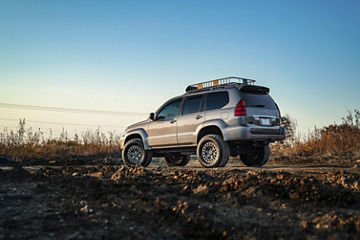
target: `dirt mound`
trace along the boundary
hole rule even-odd
[[[32,175],[21,169],[0,172],[0,216],[1,236],[6,239],[37,238],[80,239],[93,238],[113,239],[117,238],[132,239],[136,238],[163,239],[212,239],[216,238],[233,239],[265,238],[270,239],[284,238],[288,239],[327,238],[339,239],[360,237],[360,173],[358,169],[351,169],[346,171],[332,170],[290,171],[238,170],[197,170],[177,168],[154,168],[150,169],[109,166],[81,167],[43,168]],[[19,181],[21,175],[27,177]]]

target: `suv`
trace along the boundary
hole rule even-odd
[[[248,166],[262,166],[268,161],[270,154],[269,143],[285,139],[285,129],[280,126],[280,112],[277,105],[270,96],[268,88],[254,85],[255,80],[235,77],[228,77],[187,86],[185,94],[171,99],[162,105],[155,113],[151,113],[148,119],[134,124],[127,128],[121,139],[122,158],[127,165],[134,166],[138,164],[145,167],[150,164],[152,157],[164,157],[166,162],[170,166],[184,166],[190,161],[190,155],[196,154],[201,165],[205,167],[222,167],[226,165],[230,156],[235,157],[239,156],[242,162]]]

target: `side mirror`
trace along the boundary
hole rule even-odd
[[[151,120],[155,120],[155,114],[154,113],[150,113],[149,119],[150,118]]]

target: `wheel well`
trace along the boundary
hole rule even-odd
[[[217,134],[221,136],[222,137],[223,137],[222,133],[219,127],[215,126],[207,126],[200,130],[200,131],[197,137],[197,141],[198,143],[200,139],[204,136],[208,134]]]
[[[142,138],[140,134],[133,134],[127,137],[126,138],[124,144],[128,142],[130,140],[136,138],[138,138],[142,140]]]

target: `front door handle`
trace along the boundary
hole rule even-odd
[[[176,122],[178,120],[173,119],[175,120],[171,120],[170,122],[171,124]]]
[[[203,117],[202,115],[198,115],[197,114],[196,119],[199,119]]]

